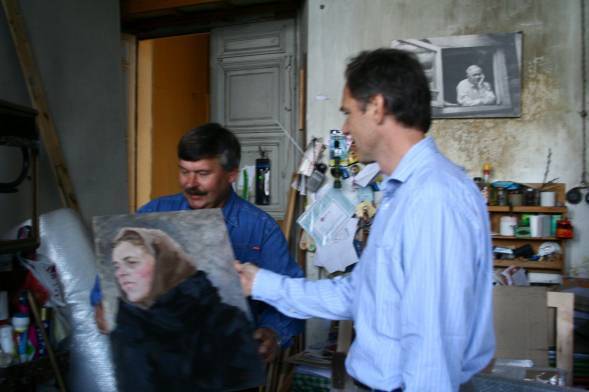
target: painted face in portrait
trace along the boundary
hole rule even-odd
[[[133,303],[140,303],[148,297],[153,285],[155,265],[155,259],[153,255],[149,253],[144,246],[134,244],[127,241],[122,241],[115,246],[113,250],[113,262],[115,269],[115,275],[120,287],[129,301]]]

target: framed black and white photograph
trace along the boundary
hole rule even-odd
[[[414,39],[400,39],[392,41],[391,47],[408,51],[414,53],[423,66],[430,85],[432,96],[432,114],[434,118],[520,117],[521,113],[521,70],[522,32],[498,33]]]

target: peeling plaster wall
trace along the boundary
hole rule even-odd
[[[441,150],[451,159],[465,168],[472,177],[480,174],[483,161],[491,162],[494,168],[493,178],[529,182],[542,182],[548,149],[552,149],[549,179],[558,177],[558,181],[566,183],[567,189],[577,185],[581,179],[582,167],[581,159],[582,145],[581,118],[578,113],[581,109],[581,45],[580,0],[500,0],[496,1],[474,0],[414,0],[410,1],[388,0],[308,0],[309,25],[307,119],[308,135],[327,137],[330,129],[341,127],[343,119],[339,109],[346,59],[362,50],[390,46],[392,39],[413,38],[499,32],[523,31],[522,78],[522,117],[510,119],[435,120],[431,131]],[[572,272],[579,273],[581,264],[586,263],[589,271],[589,206],[584,202],[576,206],[568,205],[576,232],[576,238],[567,244],[567,266],[576,268]],[[584,39],[589,42],[589,33]]]

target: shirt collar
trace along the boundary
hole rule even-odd
[[[431,136],[428,136],[423,139],[411,147],[409,151],[403,156],[391,175],[385,178],[383,182],[385,183],[385,193],[392,192],[398,187],[399,183],[403,183],[407,181],[412,174],[421,166],[423,159],[434,154],[439,153],[434,140]]]
[[[222,208],[222,210],[226,223],[234,226],[238,226],[238,217],[237,213],[238,205],[237,207],[238,197],[234,191],[232,186],[229,192],[229,196],[225,203],[225,204]]]

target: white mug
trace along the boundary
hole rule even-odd
[[[516,217],[508,216],[503,216],[500,220],[500,235],[503,236],[514,236],[515,234],[515,227],[517,223]]]
[[[544,191],[540,192],[540,205],[546,207],[554,207],[555,205],[555,192],[551,191]]]

